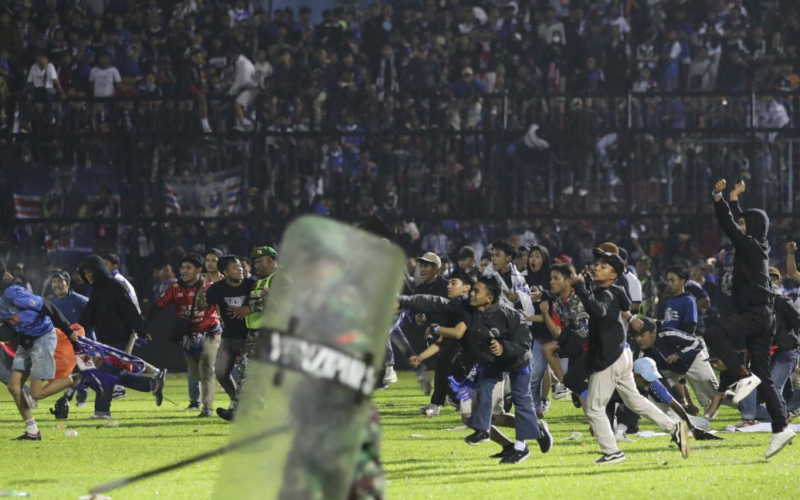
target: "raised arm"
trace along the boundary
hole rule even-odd
[[[586,312],[593,316],[600,317],[605,316],[609,311],[610,305],[613,300],[613,296],[610,291],[606,290],[601,294],[599,299],[590,292],[584,280],[581,276],[577,276],[577,279],[573,281],[573,285],[575,292],[583,304]]]
[[[714,194],[715,204],[715,214],[723,230],[734,245],[740,244],[746,242],[746,237],[739,226],[732,213],[731,208],[720,192],[725,189],[726,184],[726,180],[719,180],[716,185]],[[738,194],[744,191],[744,183],[741,181],[731,193],[731,201],[735,202],[735,208],[738,213]],[[739,191],[741,185],[741,190]]]

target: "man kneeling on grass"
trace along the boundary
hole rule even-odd
[[[461,342],[468,356],[476,360],[478,371],[476,384],[477,402],[467,423],[475,432],[465,439],[468,444],[475,445],[489,441],[492,416],[492,395],[494,387],[503,379],[503,373],[509,373],[512,398],[516,410],[515,421],[516,436],[513,451],[502,459],[500,463],[520,463],[530,457],[530,451],[524,441],[536,438],[543,453],[548,452],[552,446],[552,438],[544,422],[539,422],[533,409],[530,388],[530,357],[531,335],[519,312],[500,304],[502,287],[495,277],[484,277],[479,278],[469,294],[469,302],[452,300],[428,295],[404,296],[399,299],[400,307],[424,313],[461,313],[466,329]]]

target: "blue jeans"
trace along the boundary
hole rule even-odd
[[[188,392],[190,403],[193,404],[199,404],[200,398],[200,382],[194,379],[188,371],[187,374]]]
[[[771,417],[763,404],[759,405],[757,403],[757,391],[754,391],[738,404],[738,408],[740,412],[742,420],[757,420],[760,422],[771,422]]]
[[[531,369],[531,380],[530,391],[534,408],[537,413],[541,411],[542,387],[542,382],[546,371],[548,367],[547,361],[542,352],[543,343],[539,340],[534,340],[531,350],[532,357],[530,365]]]
[[[516,440],[522,441],[541,438],[538,421],[532,403],[530,391],[530,382],[531,376],[529,368],[525,368],[515,372],[509,372],[512,399],[515,409],[515,420]],[[503,373],[494,369],[481,367],[478,376],[475,387],[477,394],[477,405],[473,407],[472,414],[468,422],[468,426],[477,431],[490,431],[492,415],[492,392],[495,385],[503,379]]]
[[[796,399],[794,395],[789,402],[784,401],[782,395],[783,387],[789,379],[798,359],[798,354],[796,350],[791,350],[776,353],[771,359],[770,364],[771,377],[779,396],[784,414],[793,409],[789,405]],[[757,391],[754,391],[740,403],[738,407],[743,420],[757,420],[761,422],[771,422],[771,419],[764,405],[758,405],[757,398]]]
[[[787,403],[783,398],[783,390],[785,385],[789,380],[798,360],[798,353],[796,349],[786,351],[778,352],[771,358],[771,375],[780,399],[784,413],[787,413]]]

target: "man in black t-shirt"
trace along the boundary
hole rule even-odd
[[[244,348],[248,330],[244,319],[236,317],[234,309],[241,307],[247,303],[254,281],[244,278],[244,272],[240,260],[231,254],[219,258],[218,267],[225,279],[214,284],[204,293],[202,289],[198,294],[195,307],[199,310],[204,310],[210,305],[216,305],[223,323],[223,330],[215,364],[215,373],[219,383],[231,399],[235,397],[237,386],[232,376],[235,361]]]

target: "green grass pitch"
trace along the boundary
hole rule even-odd
[[[685,461],[666,436],[640,440],[620,446],[629,458],[623,464],[601,467],[592,464],[600,454],[583,416],[568,400],[556,401],[546,416],[555,440],[551,453],[541,456],[534,441],[530,460],[515,466],[502,466],[488,456],[499,450],[491,442],[474,447],[462,442],[468,431],[447,431],[461,423],[454,409],[445,407],[439,417],[430,419],[416,412],[428,399],[421,394],[410,373],[400,373],[400,382],[376,394],[374,399],[383,417],[382,458],[388,479],[387,499],[445,498],[449,499],[578,498],[676,498],[765,499],[794,497],[800,484],[800,447],[790,446],[768,462],[762,457],[770,434],[722,434],[726,441],[708,442],[691,441],[692,455]],[[170,375],[165,396],[178,403],[177,407],[166,401],[157,409],[150,395],[129,391],[129,397],[113,403],[112,412],[120,427],[102,427],[105,423],[85,420],[91,413],[93,395],[84,410],[73,407],[68,421],[56,421],[48,412],[55,398],[40,402],[40,409],[34,412],[43,435],[42,443],[9,441],[25,430],[6,390],[0,391],[0,490],[23,490],[40,499],[77,499],[95,485],[137,473],[215,448],[227,442],[230,425],[218,418],[196,419],[197,411],[182,411],[187,403],[185,374]],[[114,499],[209,499],[221,464],[218,458],[108,493]],[[712,427],[721,430],[739,420],[737,413],[724,406]],[[62,422],[79,433],[78,437],[67,437],[64,430],[52,429]],[[564,440],[575,430],[584,433],[580,441]],[[217,404],[227,406],[227,397],[219,392]],[[647,422],[642,429],[658,430]]]

